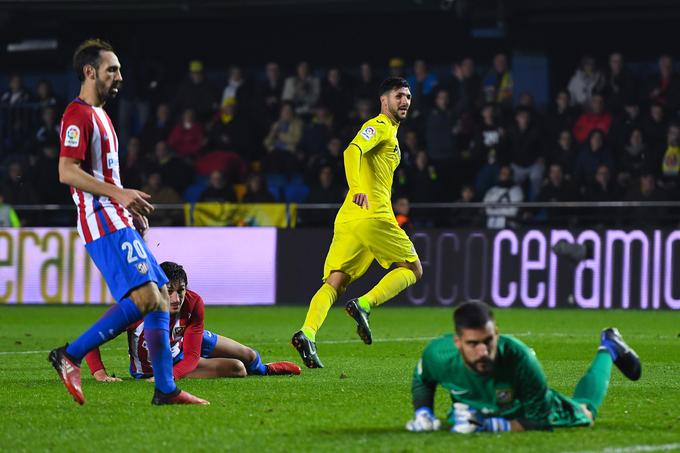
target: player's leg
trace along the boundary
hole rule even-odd
[[[266,364],[262,362],[261,357],[258,351],[229,338],[205,330],[201,351],[201,357],[211,359],[216,358],[235,359],[241,362],[248,375],[281,375],[300,374],[300,368],[295,364],[291,362],[275,362]]]
[[[246,377],[248,373],[242,361],[232,358],[224,358],[220,357],[214,358],[204,358],[202,357],[193,371],[186,375],[187,378],[197,378],[201,379],[214,378],[233,378]]]
[[[351,280],[350,276],[345,272],[338,270],[332,270],[322,285],[312,298],[301,330],[310,340],[315,341],[316,334],[324,322],[331,307],[338,297],[343,294]]]
[[[586,405],[592,420],[597,416],[597,412],[606,395],[610,379],[612,364],[615,364],[626,377],[632,380],[638,380],[641,374],[641,363],[635,351],[626,344],[617,329],[609,328],[602,331],[600,344],[594,360],[586,373],[577,384],[573,398],[580,403]]]
[[[372,336],[368,320],[371,309],[380,305],[391,299],[408,287],[416,283],[422,276],[422,266],[416,253],[415,248],[406,234],[396,223],[383,220],[367,220],[357,224],[357,234],[362,242],[366,244],[375,258],[383,267],[388,268],[393,264],[397,266],[385,275],[374,288],[359,298],[348,301],[346,305],[346,312],[357,322],[357,333],[365,344],[372,344]]]

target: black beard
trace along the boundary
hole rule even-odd
[[[487,358],[485,359],[481,359],[471,363],[469,362],[467,363],[470,368],[478,374],[484,376],[491,375],[494,369],[494,364],[493,360]],[[481,363],[487,363],[487,369],[484,371],[480,371],[477,366],[477,365]]]
[[[97,82],[97,93],[101,102],[105,103],[111,99],[115,98],[117,96],[117,92],[114,91],[114,89],[120,89],[120,84],[116,84],[112,85],[108,91],[104,86],[104,85]]]

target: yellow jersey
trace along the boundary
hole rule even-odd
[[[369,218],[386,218],[395,222],[393,210],[391,204],[391,196],[393,180],[393,174],[400,162],[401,156],[397,138],[398,123],[393,122],[389,117],[381,113],[363,124],[360,130],[345,151],[345,171],[350,189],[335,219],[335,223],[340,223]],[[369,209],[359,207],[352,200],[355,193],[367,193]],[[352,158],[348,161],[348,153],[354,153],[353,147],[359,150],[359,159]]]

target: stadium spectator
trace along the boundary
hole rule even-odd
[[[644,141],[642,132],[640,128],[634,128],[631,132],[625,144],[617,156],[618,167],[619,169],[618,180],[621,185],[626,186],[628,181],[632,178],[640,175],[645,165],[645,161],[649,159],[649,151]]]
[[[167,184],[180,194],[193,182],[194,177],[194,173],[192,168],[182,160],[175,156],[170,150],[164,141],[160,141],[155,145],[154,152],[155,159],[152,161],[160,173],[162,181],[167,181]]]
[[[620,112],[629,100],[637,97],[637,90],[636,81],[630,72],[625,68],[622,54],[619,52],[614,52],[609,55],[608,68],[603,79],[601,91],[607,100],[609,110],[616,114]]]
[[[341,203],[344,198],[344,191],[340,186],[336,184],[334,169],[329,165],[325,165],[321,167],[318,176],[318,180],[311,190],[306,201],[309,203]],[[335,214],[333,211],[333,218]]]
[[[581,60],[580,64],[571,78],[568,84],[568,90],[570,94],[572,105],[582,108],[587,108],[591,106],[591,100],[595,90],[601,86],[604,82],[603,76],[596,65],[595,59],[589,55],[584,55]]]
[[[542,187],[539,193],[536,201],[541,202],[561,202],[574,201],[578,199],[578,195],[569,182],[565,180],[563,170],[560,164],[554,163],[549,166],[547,181]],[[573,222],[573,211],[559,207],[544,209],[551,226],[559,226],[568,224]]]
[[[245,79],[242,68],[238,66],[232,66],[229,71],[229,76],[227,84],[223,90],[220,105],[223,105],[231,100],[243,106],[250,106],[253,99],[253,90],[249,82]]]
[[[504,207],[503,204],[522,202],[525,198],[521,187],[514,182],[513,177],[512,168],[507,165],[502,165],[498,175],[498,182],[486,192],[483,201],[490,204],[494,203],[501,204],[501,206],[490,206],[485,208],[487,220],[486,223],[487,228],[492,229],[517,228],[519,225],[518,220],[519,208],[515,206],[510,206]]]
[[[0,104],[15,106],[27,103],[31,100],[31,94],[24,86],[22,77],[16,73],[10,76],[8,84],[8,88],[0,97]]]
[[[578,143],[583,143],[589,136],[592,131],[596,129],[602,131],[605,135],[608,133],[612,123],[612,117],[611,113],[605,110],[604,97],[597,93],[592,95],[590,102],[590,107],[589,111],[582,113],[578,118],[574,126],[574,137]]]
[[[520,107],[515,114],[515,122],[508,130],[504,153],[511,164],[516,183],[522,184],[528,180],[530,188],[530,198],[535,198],[539,192],[543,177],[545,167],[542,155],[542,144],[541,133],[532,117],[530,110]]]
[[[258,85],[257,91],[259,103],[264,110],[264,119],[267,125],[274,121],[279,112],[284,80],[282,78],[279,64],[275,62],[270,62],[265,65],[265,78]]]
[[[344,165],[342,153],[343,149],[343,144],[339,138],[334,136],[329,139],[324,152],[311,155],[307,162],[306,179],[312,187],[317,181],[320,170],[325,166],[329,166],[333,170],[335,182],[341,181],[344,176]]]
[[[644,172],[628,192],[625,198],[626,201],[653,202],[657,201],[667,201],[667,197],[665,193],[656,187],[655,178],[653,174],[649,172]],[[627,208],[626,219],[631,226],[643,225],[652,226],[658,225],[668,215],[665,207],[651,206],[637,206]]]
[[[205,79],[202,61],[194,60],[189,63],[189,77],[180,85],[173,103],[173,110],[176,112],[183,112],[189,109],[194,111],[199,121],[205,121],[209,119],[218,106],[219,96],[216,88],[210,82]]]
[[[496,113],[495,105],[487,103],[482,108],[480,113],[481,121],[477,125],[473,142],[472,153],[472,158],[475,162],[475,175],[479,169],[488,159],[490,152],[496,155],[502,151],[502,141],[505,136],[505,130],[501,125],[498,117]]]
[[[571,179],[577,154],[577,151],[574,145],[572,135],[570,130],[566,129],[561,131],[556,142],[549,148],[546,154],[546,160],[548,165],[557,164],[561,167],[566,178]]]
[[[253,173],[248,176],[246,184],[246,192],[242,200],[243,203],[273,203],[276,201],[273,195],[266,188],[261,173]]]
[[[3,182],[1,191],[5,198],[6,202],[12,205],[18,205],[35,204],[39,202],[35,187],[27,174],[23,164],[18,161],[13,161],[8,164],[7,174]]]
[[[453,112],[456,117],[460,117],[464,113],[474,112],[480,102],[481,84],[481,77],[476,73],[475,64],[472,58],[467,57],[458,62],[454,63],[451,68],[451,78],[441,85],[449,92]]]
[[[674,123],[670,125],[668,130],[666,147],[659,160],[655,160],[657,156],[652,155],[653,161],[646,165],[647,169],[651,169],[654,174],[660,175],[659,180],[660,187],[668,193],[673,199],[677,198],[679,186],[678,182],[680,175],[680,125]],[[658,164],[660,160],[660,171]]]
[[[507,110],[511,107],[513,95],[514,84],[512,76],[509,68],[507,55],[504,53],[497,53],[493,59],[493,68],[484,78],[482,84],[482,88],[484,96],[484,101],[488,103],[495,103],[499,105],[503,111]]]
[[[356,82],[354,88],[354,97],[355,103],[360,100],[372,100],[377,92],[378,92],[380,81],[374,74],[372,66],[368,63],[364,62],[359,66],[359,78]]]
[[[430,159],[442,168],[453,170],[456,166],[456,162],[460,157],[455,148],[454,139],[454,128],[456,121],[450,109],[449,100],[449,93],[442,89],[437,91],[436,95],[434,108],[428,113],[425,125],[425,135],[427,148]]]
[[[680,77],[674,70],[674,63],[672,57],[668,55],[661,55],[658,62],[659,73],[651,77],[648,81],[645,91],[646,99],[651,102],[662,106],[670,111],[674,111],[678,107],[680,100]]]
[[[404,59],[397,57],[393,57],[389,59],[388,64],[389,77],[404,77]]]
[[[396,220],[398,225],[408,234],[412,233],[414,229],[414,225],[411,220],[410,215],[410,204],[409,200],[406,196],[402,195],[396,197],[393,203],[393,208]]]
[[[577,156],[574,168],[574,177],[577,184],[582,185],[587,184],[593,180],[597,170],[600,165],[605,165],[609,168],[613,168],[613,159],[610,151],[605,142],[604,134],[600,129],[596,129],[591,132],[589,137]]]
[[[412,102],[410,110],[410,116],[413,120],[421,115],[426,114],[429,110],[431,102],[431,97],[438,82],[436,75],[428,71],[427,65],[424,60],[419,59],[414,61],[413,74],[407,78],[412,95]]]
[[[16,228],[21,227],[21,222],[14,208],[5,202],[4,196],[0,191],[0,228]]]
[[[153,171],[148,174],[146,186],[145,184],[141,190],[150,195],[153,202],[157,207],[148,217],[150,224],[157,226],[164,226],[181,225],[179,211],[160,208],[157,205],[170,204],[178,204],[183,203],[183,200],[177,192],[172,188],[164,183],[160,172]]]
[[[642,119],[640,113],[640,108],[638,104],[631,100],[627,100],[624,104],[621,112],[613,117],[612,126],[609,133],[610,142],[614,144],[615,147],[619,148],[624,146],[633,129],[638,128],[642,129]]]
[[[597,167],[594,179],[581,188],[583,201],[596,202],[604,202],[617,201],[621,199],[622,192],[620,187],[612,178],[610,167],[604,164],[602,164]],[[617,211],[615,208],[604,208],[594,207],[581,210],[581,224],[594,226],[611,224],[615,222]]]
[[[59,144],[60,138],[60,124],[57,118],[57,113],[54,107],[47,107],[42,110],[41,117],[41,122],[35,131],[31,143],[32,153],[39,153],[42,148],[45,144]]]
[[[55,95],[50,81],[43,79],[38,82],[36,89],[36,102],[44,109],[50,107],[56,110],[61,109],[62,103]]]
[[[288,77],[285,81],[282,93],[282,101],[286,101],[292,103],[295,113],[304,116],[310,114],[313,107],[318,102],[321,92],[321,88],[319,79],[312,75],[309,63],[303,61],[298,64],[295,76]]]
[[[40,150],[35,162],[31,169],[30,175],[32,180],[32,185],[36,190],[37,202],[47,204],[66,204],[71,202],[71,197],[68,187],[60,183],[58,175],[59,141],[55,142],[47,142],[41,145]]]
[[[170,109],[168,105],[164,103],[160,103],[156,108],[154,117],[149,117],[144,125],[140,135],[141,143],[144,156],[157,142],[167,140],[173,127],[170,116]]]
[[[269,170],[275,173],[288,173],[297,169],[297,159],[298,145],[301,139],[302,135],[303,122],[296,115],[291,102],[284,102],[281,107],[280,115],[278,120],[272,124],[270,131],[264,141],[264,145],[269,154],[267,158]]]
[[[454,208],[451,213],[451,218],[450,222],[451,226],[463,228],[479,228],[482,224],[482,217],[480,208],[463,207],[458,208]],[[473,186],[465,184],[461,188],[459,197],[456,201],[456,203],[472,203],[476,201],[476,194]]]
[[[339,68],[332,68],[328,70],[326,79],[323,81],[321,90],[320,103],[328,108],[335,121],[341,122],[346,118],[351,106],[353,96],[351,90],[347,81]]]
[[[414,164],[407,173],[407,179],[406,190],[411,201],[416,202],[428,202],[437,201],[444,195],[449,195],[441,193],[441,182],[439,173],[436,164],[430,163],[427,152],[421,149],[415,154]],[[451,199],[454,197],[445,197]]]
[[[655,103],[650,106],[648,114],[642,119],[642,127],[643,133],[652,152],[658,154],[660,153],[660,149],[664,148],[665,144],[668,127],[668,121],[664,107],[662,105]]]
[[[312,118],[304,128],[302,134],[299,144],[299,149],[305,153],[307,157],[324,152],[327,144],[334,132],[334,116],[327,106],[323,105],[317,105],[313,111],[314,113]]]
[[[142,155],[142,149],[140,139],[136,137],[131,137],[127,143],[126,152],[123,158],[120,166],[121,180],[125,183],[125,187],[140,189],[145,184],[148,167]]]
[[[227,180],[221,171],[214,171],[210,173],[208,184],[207,186],[201,194],[199,200],[201,202],[217,202],[221,203],[230,202],[237,202],[236,195],[231,184]]]
[[[254,148],[253,131],[246,112],[241,111],[240,104],[233,98],[227,98],[216,115],[208,136],[208,143],[205,147],[209,150],[224,150],[236,152],[245,160],[256,160],[259,156],[258,148]]]
[[[572,107],[569,92],[566,90],[559,90],[556,95],[554,103],[546,114],[544,121],[547,142],[552,142],[557,139],[560,133],[566,129],[572,130],[578,116],[576,108]]]
[[[205,142],[203,127],[195,117],[193,109],[187,109],[183,112],[181,121],[178,122],[172,130],[167,141],[168,145],[176,151],[178,155],[182,157],[195,158],[203,146]]]

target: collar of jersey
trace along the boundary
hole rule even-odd
[[[388,123],[394,127],[398,126],[398,123],[396,123],[386,115],[382,113],[381,112],[378,116],[378,118],[383,118],[388,121]]]

